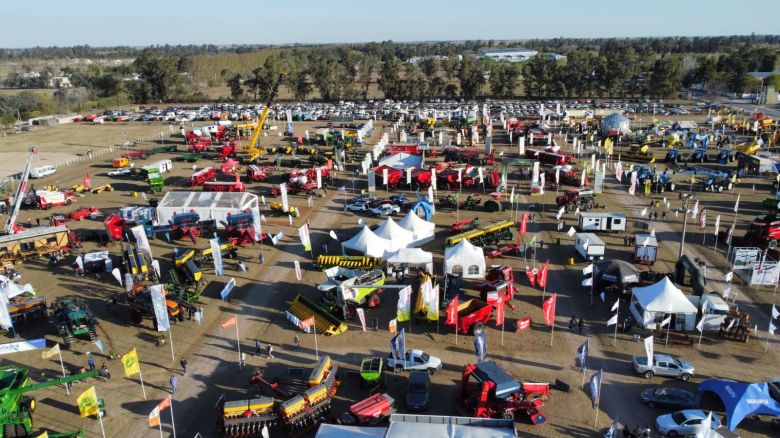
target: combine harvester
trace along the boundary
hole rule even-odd
[[[483,226],[452,236],[448,237],[445,241],[446,246],[453,246],[465,239],[474,245],[482,247],[488,245],[497,244],[502,240],[509,240],[513,239],[512,227],[514,226],[514,222],[508,220],[504,220]]]
[[[250,383],[270,388],[274,393],[286,400],[279,402],[270,397],[261,397],[247,400],[229,401],[221,399],[220,415],[217,421],[217,432],[223,437],[245,437],[260,436],[265,427],[272,436],[285,436],[296,437],[315,430],[330,414],[332,401],[340,384],[337,378],[338,367],[331,360],[330,356],[322,356],[311,373],[307,382],[308,389],[297,395],[290,395],[280,390],[277,384],[266,381],[258,371],[250,377]]]
[[[327,277],[326,281],[316,287],[322,292],[322,302],[329,306],[332,312],[340,316],[344,319],[351,319],[356,313],[356,308],[362,306],[369,308],[376,308],[380,303],[380,296],[385,280],[385,275],[381,269],[375,269],[370,271],[354,270],[336,266],[323,270]]]

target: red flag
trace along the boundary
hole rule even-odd
[[[84,179],[84,181],[83,185],[88,188],[90,188],[91,182],[90,177],[91,176],[87,173]]]
[[[235,315],[234,316],[230,318],[222,323],[221,322],[221,326],[223,329],[226,328],[236,325],[237,321],[237,319]]]
[[[160,422],[160,412],[167,408],[171,406],[171,399],[169,395],[159,403],[153,410],[149,415],[148,420],[150,427],[155,427],[159,426]]]
[[[522,235],[526,233],[527,229],[527,214],[523,213],[519,227],[519,234]]]
[[[536,277],[537,273],[536,270],[530,269],[526,269],[526,274],[529,280],[532,287],[534,287],[536,282]]]
[[[545,288],[548,276],[549,263],[548,259],[545,264],[539,271],[537,277],[537,281],[540,287]]]
[[[311,317],[304,320],[301,320],[298,326],[300,328],[303,330],[307,330],[308,328],[314,326],[315,322],[314,316],[311,316]]]
[[[505,313],[505,303],[503,299],[498,299],[496,302],[496,326],[502,326],[504,325]]]
[[[446,312],[446,317],[445,324],[450,325],[456,325],[458,316],[457,310],[458,306],[458,297],[457,294],[447,307]]]
[[[531,324],[531,320],[530,316],[516,320],[516,332],[520,332],[521,331],[529,328]]]
[[[542,306],[545,322],[548,326],[552,326],[554,322],[555,310],[557,296],[554,292],[548,299],[543,302],[543,308]]]

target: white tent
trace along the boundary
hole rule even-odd
[[[158,224],[168,224],[176,214],[191,212],[197,213],[201,220],[215,219],[218,228],[223,229],[228,215],[244,212],[259,207],[258,195],[247,192],[216,192],[194,191],[171,191],[166,193],[156,209],[157,220]]]
[[[412,232],[414,237],[412,246],[420,246],[433,240],[435,236],[435,224],[431,222],[426,221],[418,216],[411,210],[405,217],[398,222],[401,227]]]
[[[342,243],[342,253],[346,254],[346,251],[349,250],[372,257],[382,257],[386,251],[391,249],[391,242],[376,235],[369,229],[367,225],[364,225],[363,229],[352,238]]]
[[[483,278],[485,274],[486,264],[483,249],[475,246],[464,238],[461,242],[454,246],[445,248],[444,261],[444,272],[448,274],[463,274],[463,278]]]
[[[655,329],[668,315],[673,315],[672,329],[694,330],[697,310],[684,294],[668,277],[664,278],[651,286],[634,288],[630,309],[633,316],[640,326],[647,329]]]
[[[390,247],[387,249],[392,251],[410,246],[414,240],[414,234],[413,232],[402,227],[391,218],[389,217],[383,222],[373,231],[375,235],[390,242]]]
[[[389,251],[384,254],[382,258],[387,264],[388,273],[390,272],[395,268],[401,268],[412,267],[425,269],[429,273],[433,273],[433,257],[432,253],[423,250],[419,248],[402,248],[396,251]]]
[[[379,166],[386,166],[402,170],[408,168],[422,168],[422,156],[404,153],[397,153],[395,154],[389,155],[379,160]]]
[[[607,116],[602,119],[602,123],[603,131],[607,132],[611,130],[618,130],[622,133],[626,134],[631,133],[630,126],[630,120],[621,114],[619,113],[614,113]]]

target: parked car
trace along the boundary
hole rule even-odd
[[[690,409],[662,415],[656,419],[656,427],[659,433],[670,437],[679,436],[692,436],[702,431],[702,424],[708,415],[708,413],[701,410],[694,409]],[[721,423],[720,417],[712,413],[711,429],[716,429],[720,427]]]
[[[694,409],[699,406],[700,398],[698,395],[685,390],[671,387],[656,387],[646,389],[640,393],[640,400],[651,408],[660,407],[672,409]]]
[[[362,194],[358,196],[353,198],[348,201],[347,200],[347,204],[368,203],[372,202],[376,200],[376,196],[368,194]]]
[[[401,370],[407,370],[426,371],[432,375],[442,368],[442,362],[440,358],[428,354],[421,350],[414,349],[407,351],[403,359],[396,359],[391,353],[385,361],[385,364],[388,369],[396,371]]]
[[[642,374],[646,378],[651,378],[655,375],[663,376],[676,377],[684,381],[688,381],[694,374],[694,366],[690,363],[684,360],[679,359],[669,355],[658,354],[653,356],[653,364],[650,368],[647,363],[647,356],[632,356],[632,363],[635,370],[638,374]]]
[[[418,411],[426,411],[429,405],[430,377],[427,371],[414,371],[410,373],[406,397],[406,406],[409,410]]]
[[[362,202],[358,203],[350,204],[347,205],[347,209],[354,212],[363,212],[368,210],[368,205],[370,205],[366,202]]]
[[[384,204],[371,210],[372,213],[377,216],[391,216],[401,212],[400,206],[393,204]]]
[[[405,195],[404,194],[400,194],[398,195],[394,195],[390,197],[390,200],[404,210],[410,208],[412,204],[411,200]]]
[[[130,174],[133,170],[129,167],[123,167],[125,168],[121,168],[108,172],[108,176],[116,177],[117,176],[122,176]]]

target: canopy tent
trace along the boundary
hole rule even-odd
[[[348,250],[355,253],[372,257],[382,257],[386,251],[391,249],[391,242],[378,236],[365,224],[361,231],[350,239],[342,243],[342,253],[346,254]]]
[[[660,281],[650,286],[634,288],[630,308],[631,312],[638,324],[647,329],[655,329],[657,324],[661,323],[665,318],[671,314],[673,328],[677,329],[692,330],[695,326],[695,321],[698,309],[692,304],[681,290],[666,276]]]
[[[412,246],[420,246],[435,239],[435,224],[427,221],[419,217],[413,209],[408,212],[406,216],[398,222],[398,225],[413,233],[413,241]]]
[[[410,246],[414,240],[414,234],[413,232],[402,227],[391,218],[389,217],[384,221],[373,231],[375,235],[390,242],[388,250],[392,251]]]
[[[482,248],[475,246],[465,239],[458,243],[459,244],[445,248],[444,259],[444,273],[457,275],[462,274],[464,279],[473,278],[484,278],[486,266],[484,252]]]
[[[0,275],[0,294],[2,294],[6,300],[13,298],[17,296],[25,293],[29,293],[35,295],[35,291],[31,284],[26,284],[20,285],[16,283],[9,278],[3,275]]]
[[[602,127],[604,132],[608,133],[611,131],[618,131],[623,134],[626,134],[631,132],[629,127],[630,123],[629,119],[619,113],[614,113],[608,116],[607,116],[602,119]]]
[[[224,228],[228,215],[249,211],[259,206],[257,195],[247,192],[228,192],[173,191],[167,192],[156,208],[157,224],[169,224],[175,214],[190,212],[196,212],[202,220],[214,219],[220,229]]]
[[[698,391],[702,393],[710,391],[716,394],[722,401],[726,411],[728,430],[733,431],[745,417],[762,414],[780,416],[780,402],[772,396],[768,382],[755,383],[751,384],[729,380],[717,379],[709,379],[699,384]]]
[[[433,274],[433,257],[432,253],[423,250],[419,248],[402,248],[395,251],[386,251],[382,258],[387,263],[388,273],[394,268],[405,268],[410,267],[423,269],[429,273]]]
[[[408,168],[422,168],[422,157],[418,155],[414,155],[401,152],[387,156],[379,160],[379,166],[386,166],[402,170]]]
[[[349,426],[344,425],[321,423],[315,436],[317,438],[383,438],[388,428],[382,427]]]
[[[628,287],[633,285],[639,283],[639,274],[636,268],[632,265],[624,261],[618,260],[608,260],[597,263],[594,274],[595,288],[598,289],[609,287],[616,287],[621,293],[625,292]]]

